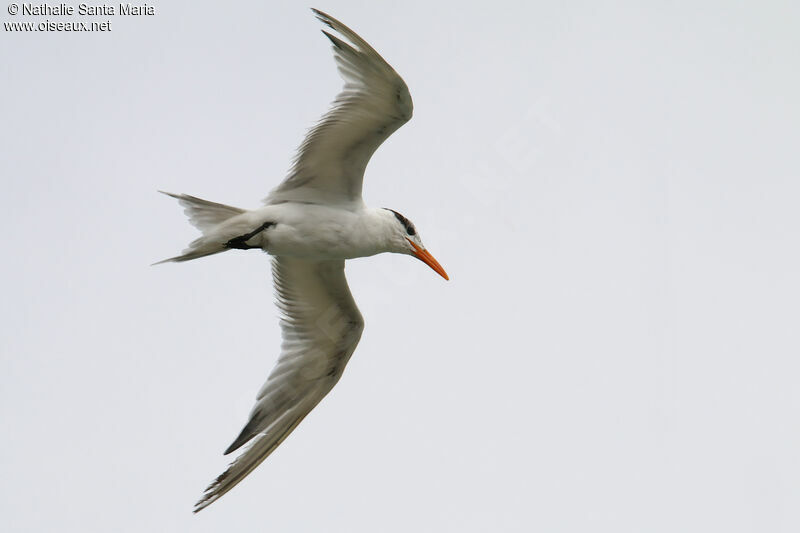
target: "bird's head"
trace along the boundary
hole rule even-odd
[[[390,221],[390,225],[391,231],[389,239],[389,243],[392,252],[398,253],[402,253],[415,256],[426,264],[445,279],[449,280],[447,273],[434,257],[425,248],[413,223],[404,216],[396,211],[387,208],[385,210]]]

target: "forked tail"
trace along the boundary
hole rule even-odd
[[[169,193],[163,191],[159,191],[178,200],[185,209],[184,213],[188,216],[190,223],[203,232],[202,236],[191,242],[187,248],[180,255],[160,261],[153,264],[159,264],[167,262],[182,262],[218,253],[227,250],[226,241],[220,238],[217,230],[222,223],[245,212],[245,210],[238,208],[201,199],[190,195]]]

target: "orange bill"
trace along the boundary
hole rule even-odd
[[[422,261],[430,267],[437,273],[447,280],[449,280],[449,277],[443,268],[433,256],[426,250],[420,247],[409,239],[407,239],[414,249],[416,257]]]

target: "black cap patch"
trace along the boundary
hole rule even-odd
[[[412,236],[416,235],[416,230],[413,224],[404,216],[396,211],[391,209],[385,208],[393,213],[398,220],[405,228],[408,235]]]

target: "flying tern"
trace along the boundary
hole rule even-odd
[[[247,443],[248,447],[211,483],[193,509],[196,513],[217,500],[263,462],[337,383],[362,334],[364,322],[350,292],[344,272],[345,260],[388,252],[415,255],[445,279],[449,279],[444,269],[425,248],[413,223],[395,210],[367,207],[361,197],[364,172],[371,155],[394,132],[411,118],[413,105],[406,83],[366,41],[333,17],[314,8],[313,12],[332,32],[322,31],[333,44],[334,58],[345,84],[328,111],[310,131],[300,146],[287,178],[266,197],[263,206],[250,211],[181,194],[164,193],[178,199],[191,223],[203,233],[179,255],[160,262],[182,262],[234,249],[260,249],[272,256],[272,270],[283,340],[279,359],[259,392],[248,422],[224,454],[228,455]]]

